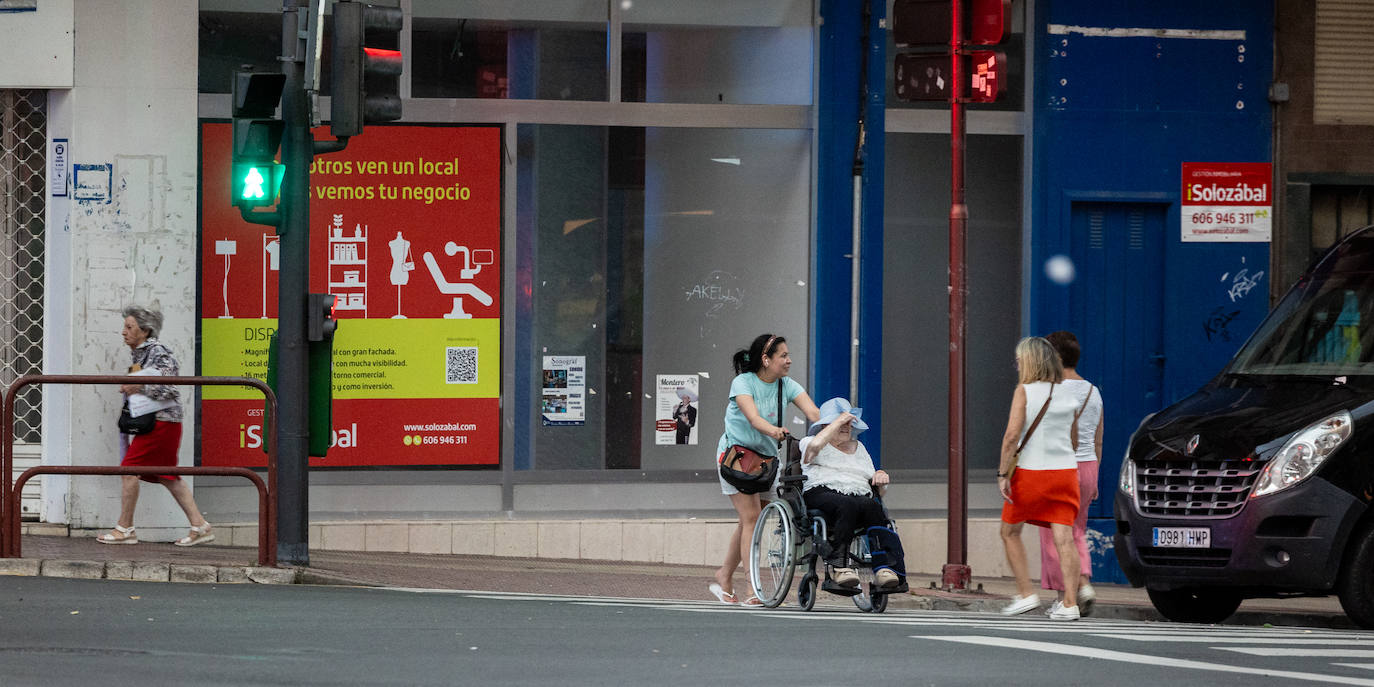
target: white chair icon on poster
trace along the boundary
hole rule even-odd
[[[484,306],[490,306],[493,302],[492,297],[471,283],[463,282],[449,282],[444,275],[431,252],[426,251],[422,257],[441,293],[454,296],[452,310],[443,317],[447,319],[470,319],[472,315],[463,311],[461,298],[455,294],[464,294],[472,297]],[[461,251],[464,256],[464,266],[459,273],[460,279],[470,279],[480,272],[483,266],[494,264],[494,251],[490,249],[471,250],[465,246],[460,246],[450,240],[445,245],[445,253],[451,257]]]

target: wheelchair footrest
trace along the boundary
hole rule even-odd
[[[861,587],[848,587],[842,586],[827,578],[821,585],[821,590],[834,594],[845,596],[854,596],[862,593]]]
[[[909,592],[909,586],[905,581],[896,586],[887,588],[877,588],[872,592],[876,595],[884,595],[898,593],[904,593]]]

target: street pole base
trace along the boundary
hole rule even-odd
[[[947,563],[942,568],[942,587],[946,590],[966,590],[971,580],[971,568],[966,564]]]

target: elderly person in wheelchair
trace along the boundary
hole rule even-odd
[[[870,539],[871,565],[878,588],[885,590],[895,589],[903,584],[904,572],[901,544],[894,531],[888,527],[889,519],[879,499],[891,479],[885,471],[875,469],[869,454],[857,437],[869,427],[860,417],[862,410],[853,408],[844,398],[833,398],[821,405],[821,418],[811,425],[808,434],[800,443],[805,502],[808,508],[819,510],[827,523],[828,553],[822,548],[832,582],[842,587],[858,587],[861,579],[848,560],[852,537],[857,533],[865,533]]]
[[[793,575],[799,566],[804,570],[797,592],[797,603],[804,611],[814,608],[818,589],[850,598],[861,611],[879,613],[887,608],[887,595],[907,591],[901,543],[874,489],[881,491],[889,481],[886,473],[874,469],[871,457],[854,436],[868,428],[860,418],[861,412],[842,398],[832,399],[820,406],[819,417],[799,444],[788,434],[787,460],[777,479],[777,496],[763,507],[753,532],[748,569],[755,594],[766,608],[778,607],[792,589]],[[831,570],[822,586],[818,569],[823,561]]]

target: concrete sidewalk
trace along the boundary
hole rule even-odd
[[[308,567],[258,568],[256,548],[219,546],[177,547],[170,544],[104,545],[91,538],[26,535],[22,541],[23,559],[0,559],[0,574],[214,583],[337,584],[363,586],[496,591],[663,599],[710,600],[707,590],[714,569],[708,566],[409,553],[312,551]],[[1013,579],[975,577],[970,591],[951,592],[935,589],[939,577],[915,574],[909,580],[912,592],[889,597],[890,608],[997,612],[1015,592]],[[1226,624],[1353,628],[1335,598],[1248,599]],[[1093,617],[1139,620],[1164,620],[1150,604],[1145,590],[1121,585],[1099,584]],[[846,599],[822,593],[818,603],[853,608]],[[735,577],[736,590],[747,590],[748,580],[741,573]]]

